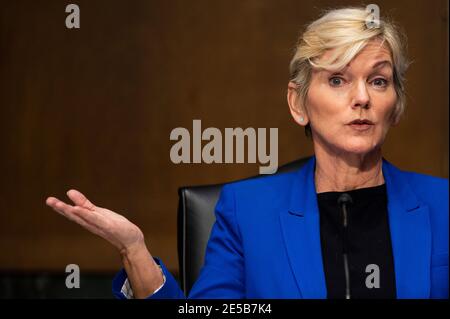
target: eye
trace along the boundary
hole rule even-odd
[[[329,84],[334,87],[336,87],[340,86],[344,83],[344,79],[343,78],[334,76],[329,79]]]
[[[389,82],[385,79],[381,78],[377,78],[372,81],[373,85],[375,85],[377,87],[386,87],[388,83]]]

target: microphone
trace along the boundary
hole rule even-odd
[[[347,193],[344,193],[340,195],[338,199],[338,204],[345,203],[350,202],[348,203],[353,203],[352,197]]]
[[[348,193],[344,193],[340,195],[337,202],[338,202],[338,204],[341,208],[343,212],[343,221],[344,227],[347,227],[347,204],[352,204],[353,202],[352,198]]]
[[[347,251],[348,233],[348,220],[347,205],[353,203],[352,197],[347,193],[342,193],[338,198],[337,202],[340,207],[342,211],[343,217],[343,234],[342,238],[343,248],[343,256],[345,276],[345,284],[346,288],[345,299],[351,299],[350,280],[350,275],[349,271]]]

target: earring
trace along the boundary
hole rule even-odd
[[[300,117],[300,122],[303,122],[304,120],[304,118],[302,117]]]

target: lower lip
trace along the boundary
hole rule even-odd
[[[365,131],[369,129],[374,125],[370,124],[350,124],[349,126],[354,129],[358,131]]]

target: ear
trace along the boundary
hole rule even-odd
[[[398,125],[400,121],[400,117],[398,117],[392,122],[391,127],[395,127],[398,126]]]
[[[298,88],[298,85],[291,81],[288,83],[287,100],[290,110],[292,116],[297,123],[302,126],[306,126],[308,124],[309,120],[309,119],[302,104],[301,99],[297,92]]]
[[[402,116],[401,116],[397,114],[395,114],[395,110],[393,114],[392,113],[392,118],[391,127],[396,127],[399,123]]]

